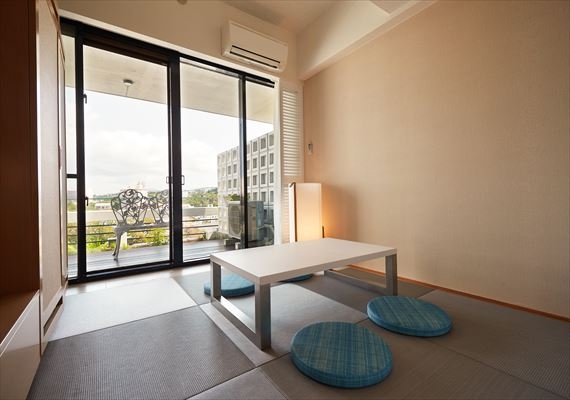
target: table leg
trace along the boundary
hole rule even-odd
[[[331,277],[368,290],[373,291],[387,295],[392,295],[396,296],[398,293],[397,266],[397,255],[395,254],[390,256],[386,256],[386,286],[381,286],[380,284],[367,280],[355,277],[342,273],[342,271],[330,270],[325,270],[324,272],[325,276]]]
[[[271,345],[271,313],[270,290],[270,284],[261,285],[255,284],[255,333],[257,342],[256,345],[261,349],[269,348]]]
[[[271,314],[270,291],[270,284],[260,285],[255,284],[255,315],[253,319],[249,317],[221,295],[221,266],[211,260],[211,269],[210,278],[211,286],[210,303],[217,309],[227,318],[259,348],[263,350],[271,347]]]
[[[218,264],[211,261],[210,281],[211,283],[211,301],[215,299],[220,302],[221,296],[221,266]]]
[[[386,256],[386,290],[389,295],[397,296],[397,290],[398,285],[397,282],[397,255]]]

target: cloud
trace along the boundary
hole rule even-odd
[[[103,194],[114,193],[142,182],[146,189],[158,190],[167,189],[166,178],[169,173],[168,140],[168,117],[166,105],[100,93],[88,92],[88,102],[85,106],[85,146],[86,190],[92,194]],[[239,120],[234,117],[210,113],[189,109],[182,109],[181,115],[182,131],[181,143],[182,167],[186,183],[183,189],[217,186],[217,154],[237,146],[239,142]],[[248,137],[253,138],[273,130],[272,125],[248,120]],[[75,120],[74,116],[66,121],[69,128]],[[69,139],[67,151],[75,151],[69,145],[76,145]]]

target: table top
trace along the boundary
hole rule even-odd
[[[266,284],[292,278],[301,275],[344,266],[366,260],[394,255],[398,252],[395,248],[332,238],[325,238],[315,240],[260,247],[217,253],[210,256],[211,261],[239,274],[257,284]]]

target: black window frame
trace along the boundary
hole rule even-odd
[[[68,280],[72,284],[145,272],[202,264],[209,258],[187,261],[183,261],[182,246],[182,179],[181,138],[180,65],[184,62],[210,69],[239,78],[239,105],[240,130],[239,148],[241,159],[238,170],[239,183],[241,191],[241,206],[244,211],[243,216],[242,244],[245,248],[249,247],[248,238],[247,193],[248,181],[246,164],[248,149],[247,136],[246,81],[273,88],[275,84],[274,80],[181,52],[86,24],[63,16],[60,20],[62,34],[73,37],[75,42],[75,85],[77,137],[75,149],[77,160],[75,173],[66,173],[66,178],[77,179],[78,217],[78,273],[76,278]],[[169,147],[170,204],[171,210],[171,259],[166,262],[140,264],[130,267],[120,267],[98,271],[87,272],[86,268],[85,217],[85,203],[78,200],[85,198],[84,130],[83,83],[83,45],[94,45],[95,47],[140,59],[166,65],[168,70]],[[82,222],[79,217],[80,211],[83,215]]]

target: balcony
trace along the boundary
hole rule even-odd
[[[170,243],[169,228],[145,228],[132,230],[124,234],[118,259],[114,259],[113,254],[116,239],[114,231],[116,220],[111,210],[91,210],[86,212],[87,271],[90,272],[169,260]],[[219,231],[218,207],[192,207],[183,209],[183,249],[184,261],[188,261],[207,258],[213,253],[235,248],[230,245],[226,246],[228,236]],[[78,261],[77,254],[77,219],[76,212],[68,212],[67,237],[68,261],[68,269],[70,278],[77,276]]]

